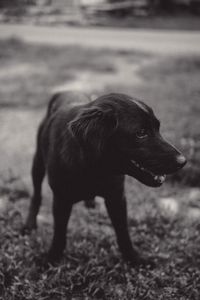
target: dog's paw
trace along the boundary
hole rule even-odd
[[[87,207],[89,209],[94,209],[96,206],[95,199],[88,199],[90,200],[85,200],[85,207]]]
[[[152,258],[148,257],[145,257],[141,256],[139,257],[136,258],[138,259],[134,259],[129,262],[131,266],[136,267],[143,267],[147,268],[146,267],[150,269],[153,269],[157,266],[156,265]]]
[[[20,233],[21,231],[21,235],[30,235],[32,231],[37,229],[37,225],[35,224],[29,224],[27,223],[21,228]]]
[[[47,257],[47,253],[45,252],[40,252],[42,253],[37,253],[34,257],[34,263],[36,266],[39,272],[43,272],[49,269],[50,267],[51,269],[52,264],[48,261]]]
[[[132,251],[133,252],[126,255],[123,255],[123,257],[129,265],[136,268],[141,267],[147,267],[151,269],[154,269],[156,265],[155,262],[152,257],[149,257],[141,256],[138,252]]]
[[[55,251],[50,249],[46,256],[46,262],[50,264],[54,265],[60,262],[62,257],[62,253]]]

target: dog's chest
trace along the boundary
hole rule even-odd
[[[88,176],[88,175],[84,177],[80,176],[75,177],[77,178],[71,182],[70,188],[71,198],[74,198],[76,202],[83,200],[92,199],[96,196],[99,196],[105,198],[109,197],[111,195],[115,195],[119,192],[120,194],[123,189],[124,181],[124,176],[115,176],[109,175],[111,176],[106,175],[102,176]]]
[[[96,196],[102,196],[102,198],[105,194],[105,191],[112,187],[110,185],[105,179],[101,177],[89,176],[77,176],[76,179],[72,180],[70,186],[70,190],[72,195],[77,201],[91,199],[95,197]]]

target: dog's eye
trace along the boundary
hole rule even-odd
[[[148,133],[146,129],[142,129],[136,133],[136,137],[140,139],[145,138],[148,136]]]

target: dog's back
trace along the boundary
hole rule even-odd
[[[78,113],[82,106],[90,102],[90,98],[84,94],[79,92],[65,91],[67,92],[57,93],[53,95],[49,102],[46,114],[40,125],[38,132],[37,139],[37,146],[39,150],[42,154],[44,162],[48,159],[48,153],[50,144],[57,142],[55,141],[61,138],[63,134],[61,133],[67,131],[66,123],[70,122],[73,117]]]

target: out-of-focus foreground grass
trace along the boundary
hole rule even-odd
[[[189,186],[198,184],[200,170],[199,117],[200,105],[199,101],[200,89],[199,83],[200,71],[200,57],[171,58],[151,57],[147,54],[116,52],[105,50],[82,49],[78,47],[55,48],[25,44],[14,39],[0,42],[0,108],[6,114],[8,110],[16,111],[25,107],[30,111],[42,109],[46,104],[51,92],[63,86],[83,89],[87,86],[86,91],[96,95],[112,91],[124,92],[143,99],[152,106],[162,122],[162,130],[166,137],[182,148],[189,161],[187,167],[159,189],[150,189],[127,177],[126,183],[128,203],[129,225],[132,240],[142,253],[152,256],[157,266],[152,270],[147,267],[134,269],[121,260],[116,243],[114,233],[101,199],[97,201],[96,209],[88,211],[82,203],[75,205],[69,226],[67,251],[63,260],[59,265],[45,269],[42,256],[48,249],[52,235],[52,219],[48,209],[39,216],[39,227],[37,232],[32,233],[30,237],[20,235],[20,230],[29,201],[29,190],[20,178],[13,177],[7,178],[1,173],[0,190],[0,297],[7,300],[62,299],[117,299],[180,300],[199,299],[200,283],[200,222],[198,190],[190,190]],[[45,205],[51,206],[51,202],[45,193]],[[139,74],[134,74],[135,66],[141,64],[141,68],[137,68]],[[119,68],[124,68],[122,76],[118,76]],[[31,118],[26,126],[31,126]],[[139,82],[134,85],[134,79]],[[22,148],[22,155],[26,149]]]

